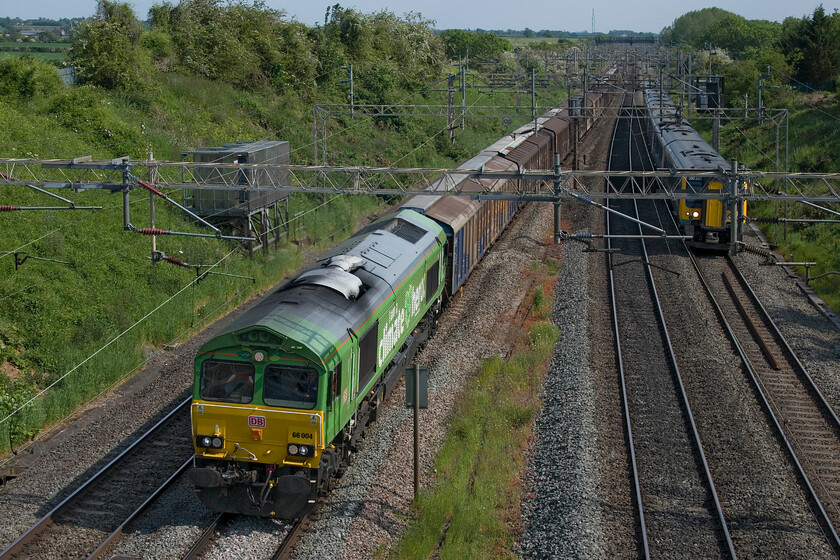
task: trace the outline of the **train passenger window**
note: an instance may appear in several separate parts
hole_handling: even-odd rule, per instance
[[[317,403],[318,383],[318,372],[312,368],[276,365],[270,365],[265,368],[263,391],[263,399],[266,405],[303,409],[313,409]]]
[[[251,363],[226,361],[209,359],[202,362],[199,386],[199,394],[202,399],[216,401],[236,403],[249,403],[253,400],[254,386],[254,367]]]

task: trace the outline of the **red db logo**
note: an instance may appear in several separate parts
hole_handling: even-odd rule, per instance
[[[249,427],[256,428],[265,428],[267,424],[266,417],[260,416],[250,415],[248,418],[248,423]]]

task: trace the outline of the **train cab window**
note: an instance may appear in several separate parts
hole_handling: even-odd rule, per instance
[[[249,403],[253,400],[254,386],[254,367],[251,363],[224,361],[209,359],[202,362],[199,386],[200,397],[205,400],[238,403]]]
[[[340,362],[329,375],[327,406],[331,408],[333,405],[338,403],[342,395],[341,386],[342,388],[342,380],[341,375],[342,365]]]
[[[318,383],[318,372],[311,368],[276,365],[270,365],[265,368],[263,391],[263,399],[266,405],[302,409],[313,409],[317,403]]]

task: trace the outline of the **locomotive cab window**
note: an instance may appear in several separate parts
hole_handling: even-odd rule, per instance
[[[303,409],[313,409],[317,403],[318,385],[318,372],[312,368],[276,365],[270,365],[265,368],[263,391],[263,399],[266,405]]]
[[[253,400],[254,386],[254,367],[251,363],[224,361],[209,359],[202,362],[199,389],[200,397],[205,400],[238,403],[249,403]]]

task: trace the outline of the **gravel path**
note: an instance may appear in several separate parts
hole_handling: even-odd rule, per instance
[[[530,468],[526,481],[529,499],[523,504],[523,518],[528,528],[521,544],[521,554],[527,558],[610,558],[605,543],[604,526],[606,522],[600,502],[598,482],[602,475],[595,442],[597,436],[594,407],[596,392],[593,383],[596,374],[588,363],[589,343],[586,287],[588,278],[587,256],[580,244],[569,244],[564,247],[564,257],[555,294],[555,307],[552,319],[563,333],[544,383],[541,411],[534,426],[535,438],[530,454]]]

